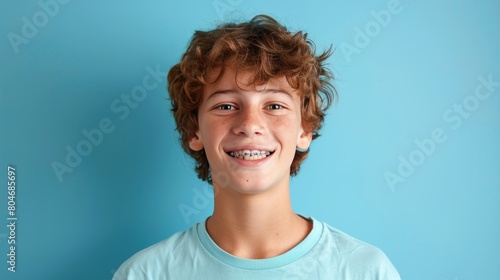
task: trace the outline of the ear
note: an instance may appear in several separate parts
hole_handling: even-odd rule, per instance
[[[199,151],[203,149],[203,143],[198,131],[189,141],[189,146],[192,150],[197,151]]]
[[[297,148],[300,150],[307,150],[309,147],[311,143],[312,139],[312,131],[308,131],[301,127],[301,130],[300,128],[299,133],[297,141]]]

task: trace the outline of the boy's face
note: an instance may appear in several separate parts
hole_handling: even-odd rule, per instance
[[[312,137],[312,133],[303,130],[301,123],[301,109],[300,97],[296,91],[287,83],[286,78],[274,79],[261,86],[249,86],[253,72],[247,71],[239,71],[237,76],[234,68],[226,67],[224,74],[217,82],[204,87],[202,103],[198,109],[199,129],[189,143],[191,149],[198,151],[204,149],[210,165],[210,170],[214,186],[219,187],[225,187],[241,193],[259,193],[271,188],[289,184],[290,167],[295,154],[296,148],[305,149],[309,147]]]

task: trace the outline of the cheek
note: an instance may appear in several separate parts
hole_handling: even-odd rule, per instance
[[[274,125],[272,126],[278,128],[283,128],[283,127],[289,130],[294,129],[299,126],[298,125],[300,122],[300,115],[296,116],[298,115],[291,113],[287,113],[287,114],[279,116],[274,116],[269,119],[269,124],[270,124]]]
[[[214,122],[209,120],[205,120],[204,122],[200,123],[200,133],[206,150],[209,149],[216,149],[224,134],[225,128],[225,126],[221,123]]]
[[[277,119],[271,122],[270,123],[271,127],[271,131],[273,131],[281,136],[282,139],[287,142],[294,142],[293,146],[294,144],[295,146],[295,142],[300,134],[300,123],[297,119],[293,118],[277,118]]]

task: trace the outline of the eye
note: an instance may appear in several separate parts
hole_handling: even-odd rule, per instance
[[[217,106],[216,109],[221,110],[233,110],[236,108],[232,105],[228,104],[224,104]]]
[[[271,110],[277,110],[285,108],[282,105],[278,104],[271,104],[266,107]]]

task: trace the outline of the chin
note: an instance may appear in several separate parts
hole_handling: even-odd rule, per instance
[[[263,193],[273,188],[273,184],[267,180],[263,180],[259,178],[248,177],[248,179],[244,179],[240,178],[237,180],[232,181],[233,183],[229,183],[229,188],[235,192],[249,195]]]

